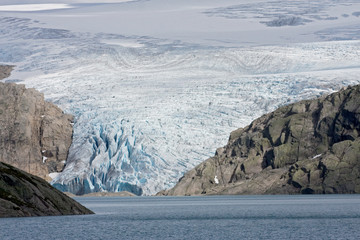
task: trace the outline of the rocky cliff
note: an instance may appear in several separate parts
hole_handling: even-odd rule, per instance
[[[35,216],[71,215],[78,214],[93,214],[93,212],[75,201],[53,187],[44,180],[8,165],[0,162],[0,217],[12,217]]]
[[[62,110],[53,104],[45,101],[43,94],[33,89],[26,89],[24,85],[19,85],[11,83],[0,83],[0,161],[10,164],[25,171],[45,179],[50,180],[49,173],[56,173],[63,170],[72,138],[72,126],[73,116],[62,113]]]
[[[11,72],[12,71],[14,66],[10,65],[0,65],[0,80],[1,80],[10,76]]]
[[[217,149],[215,156],[205,161],[184,175],[174,188],[158,193],[158,195],[190,195],[213,194],[281,194],[314,193],[318,194],[331,193],[360,193],[360,84],[317,99],[304,101],[282,107],[253,121],[249,126],[236,130],[231,133],[228,143],[225,147]]]

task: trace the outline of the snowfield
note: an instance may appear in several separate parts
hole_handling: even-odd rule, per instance
[[[22,12],[35,11],[42,11],[49,10],[60,9],[71,8],[69,5],[65,4],[25,4],[23,5],[20,4],[16,5],[0,5],[0,11],[13,11],[18,12],[18,11]]]
[[[225,145],[231,131],[248,124],[256,118],[282,105],[336,91],[345,86],[360,83],[360,16],[354,9],[360,9],[360,2],[353,0],[324,0],[304,3],[304,1],[228,0],[223,1],[207,0],[192,1],[187,0],[110,1],[106,2],[66,0],[60,2],[69,8],[51,8],[40,11],[18,11],[14,7],[4,12],[5,6],[0,6],[0,63],[17,65],[11,77],[3,81],[21,83],[43,92],[47,100],[54,102],[67,112],[75,115],[74,137],[65,169],[61,174],[52,173],[53,185],[62,190],[80,194],[98,191],[130,191],[139,195],[149,195],[173,186],[183,173],[214,154],[217,147]],[[43,0],[26,1],[16,0],[6,4],[20,4],[22,10],[26,10],[25,3],[38,4],[50,4]]]

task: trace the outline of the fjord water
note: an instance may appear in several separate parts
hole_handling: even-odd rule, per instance
[[[45,217],[19,218],[0,219],[0,225],[1,239],[142,239],[360,239],[360,195],[307,195],[305,196],[221,196],[199,197],[130,197],[121,198],[117,197],[105,198],[94,197],[90,198],[75,198],[81,203],[95,212],[95,215],[75,216]]]

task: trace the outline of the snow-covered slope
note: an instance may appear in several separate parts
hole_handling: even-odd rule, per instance
[[[20,82],[44,92],[46,98],[63,108],[67,112],[75,115],[74,140],[64,172],[54,177],[53,184],[60,189],[77,193],[86,193],[94,191],[129,191],[139,194],[151,194],[174,185],[184,172],[213,154],[216,148],[226,143],[229,132],[248,123],[253,119],[284,104],[332,92],[343,86],[360,83],[360,30],[358,26],[360,19],[355,10],[360,4],[356,1],[339,1],[323,0],[303,5],[301,1],[240,1],[231,0],[223,1],[207,0],[196,1],[153,0],[106,4],[82,3],[70,0],[61,2],[70,8],[43,11],[27,12],[0,11],[0,62],[18,65],[16,70],[8,81]],[[35,0],[30,3],[47,3]],[[15,3],[25,3],[19,0]]]

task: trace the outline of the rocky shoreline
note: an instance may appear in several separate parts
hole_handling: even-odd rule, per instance
[[[130,192],[126,191],[122,191],[120,192],[95,192],[82,195],[75,195],[73,194],[69,195],[69,193],[64,193],[67,194],[68,196],[75,197],[134,197],[138,196]]]

